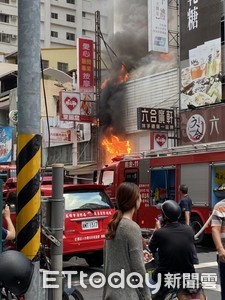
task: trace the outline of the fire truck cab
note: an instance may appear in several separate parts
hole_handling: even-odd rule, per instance
[[[142,156],[132,155],[119,156],[114,158],[112,163],[103,167],[100,172],[98,181],[106,186],[106,191],[115,204],[115,198],[116,190],[119,184],[124,181],[133,182],[139,185],[142,201],[141,206],[138,212],[135,216],[135,221],[139,224],[143,231],[151,233],[155,225],[155,219],[160,213],[160,204],[166,199],[170,199],[179,202],[180,198],[179,189],[179,184],[186,184],[189,190],[188,193],[192,199],[193,203],[191,218],[191,224],[196,234],[207,221],[210,216],[214,206],[220,200],[225,197],[225,143],[218,142],[213,144],[204,145],[202,144],[170,148],[163,151],[146,153]],[[201,234],[200,234],[196,243],[202,243],[205,234],[211,234],[211,228],[209,223]]]

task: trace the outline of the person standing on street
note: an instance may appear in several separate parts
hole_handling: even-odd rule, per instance
[[[158,255],[158,259],[157,268],[153,272],[152,279],[155,284],[158,280],[158,275],[161,274],[162,278],[161,287],[158,293],[152,297],[153,299],[162,300],[169,290],[165,283],[168,274],[189,274],[191,277],[195,270],[194,265],[197,254],[194,244],[194,233],[191,227],[178,222],[181,212],[179,205],[173,200],[166,200],[161,207],[163,222],[162,228],[158,219],[156,222],[156,229],[153,234],[148,246],[149,251],[154,256],[157,251]],[[199,289],[199,299],[205,299],[203,291]],[[181,299],[187,299],[186,297]]]
[[[108,225],[104,249],[104,273],[106,280],[103,291],[103,300],[139,300],[137,299],[147,300],[151,299],[149,287],[147,287],[145,280],[146,273],[143,254],[142,236],[140,228],[137,223],[132,220],[133,214],[139,209],[141,201],[139,188],[136,184],[128,182],[122,182],[118,188],[116,198],[118,208],[112,218]],[[114,283],[114,276],[116,280],[116,274],[122,274],[121,285],[123,279],[124,287],[120,286],[116,288],[113,284],[118,286],[117,280]],[[138,276],[133,277],[135,284],[130,284],[134,281],[130,277],[135,272]],[[137,277],[140,279],[140,287],[136,281]]]
[[[187,225],[190,225],[190,220],[192,205],[192,201],[190,197],[188,195],[188,187],[184,184],[183,184],[179,186],[180,196],[180,200],[179,205],[181,209],[181,215],[179,219],[179,222]]]
[[[217,203],[214,208],[212,218],[211,224],[212,230],[212,235],[215,246],[218,253],[217,259],[218,263],[220,279],[221,289],[221,294],[222,300],[225,300],[225,199]]]

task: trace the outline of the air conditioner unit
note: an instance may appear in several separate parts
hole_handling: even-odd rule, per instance
[[[11,37],[12,39],[16,39],[18,37],[16,35],[12,35]]]
[[[11,18],[11,20],[16,21],[17,17],[14,15],[12,15]]]

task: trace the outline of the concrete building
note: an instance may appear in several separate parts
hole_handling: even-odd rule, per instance
[[[101,31],[106,37],[109,32],[112,32],[113,24],[113,1],[105,0],[57,0],[59,1],[51,0],[41,0],[41,48],[50,48],[75,47],[77,38],[80,37],[94,39],[95,37],[95,12],[100,10],[101,20]],[[1,28],[0,33],[0,53],[10,53],[17,50],[18,42],[18,0],[0,0],[0,24]],[[0,61],[4,58],[0,55]]]

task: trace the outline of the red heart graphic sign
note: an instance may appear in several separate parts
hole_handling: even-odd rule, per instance
[[[156,134],[155,137],[155,141],[157,142],[160,147],[162,147],[166,142],[166,135],[163,134],[159,135],[161,134]]]
[[[78,103],[78,99],[75,97],[70,98],[70,97],[67,96],[64,100],[64,102],[68,109],[72,112],[76,107]]]

